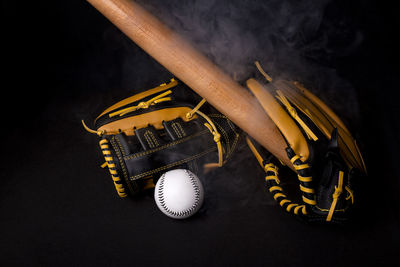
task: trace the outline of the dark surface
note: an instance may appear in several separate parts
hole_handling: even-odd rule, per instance
[[[399,108],[397,92],[398,63],[394,60],[396,46],[395,9],[382,1],[334,1],[327,6],[320,27],[300,45],[300,49],[318,38],[329,30],[328,44],[302,54],[311,64],[335,70],[335,75],[348,82],[353,89],[349,94],[356,97],[359,109],[355,114],[346,112],[347,105],[338,108],[359,140],[368,165],[369,177],[364,180],[358,199],[359,208],[354,219],[346,227],[306,225],[281,211],[264,191],[263,174],[247,148],[242,146],[236,156],[224,167],[203,178],[206,194],[205,204],[200,212],[189,220],[180,221],[168,219],[157,208],[150,193],[132,201],[118,199],[109,175],[98,166],[102,163],[96,137],[84,131],[80,123],[81,118],[89,121],[107,106],[142,89],[150,88],[169,79],[171,75],[116,29],[99,13],[84,1],[46,1],[23,3],[19,1],[2,1],[3,48],[2,124],[1,133],[3,146],[1,170],[0,201],[0,264],[4,266],[17,265],[71,266],[148,265],[193,265],[197,266],[236,265],[303,266],[396,265],[400,237],[399,224],[399,168],[398,164],[399,138]],[[358,29],[363,39],[348,51],[342,45],[352,33],[348,27]],[[333,104],[349,100],[345,91],[330,92]],[[244,1],[244,6],[253,4]]]

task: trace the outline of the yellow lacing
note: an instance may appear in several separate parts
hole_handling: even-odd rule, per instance
[[[278,185],[272,186],[268,189],[272,194],[273,192],[273,197],[277,202],[279,197],[283,198],[280,202],[279,200],[279,205],[283,207],[284,204],[289,203],[290,203],[286,208],[286,211],[289,212],[294,208],[296,208],[292,211],[297,215],[300,208],[303,214],[307,214],[306,209],[304,205],[300,205],[295,203],[291,203],[291,200],[287,199],[286,195],[282,193],[283,189],[278,184],[280,184],[280,181],[278,177],[278,167],[277,167],[272,163],[267,163],[269,164],[265,164],[264,169],[266,173],[270,172],[274,173],[265,177],[265,180],[268,181],[272,180]]]
[[[195,112],[196,113],[204,103],[206,103],[206,100],[204,99],[202,99],[191,111],[186,114],[186,118],[189,119],[191,119]]]
[[[304,186],[300,184],[299,187],[300,185],[300,190],[303,192],[311,194],[314,194],[315,192],[313,188],[304,187]]]
[[[281,187],[279,186],[271,186],[269,189],[270,192],[278,190],[279,191],[283,191]]]
[[[350,194],[346,197],[346,201],[347,200],[351,199],[352,204],[354,204],[354,195],[352,190],[347,186],[345,186],[345,190]]]
[[[213,139],[216,144],[217,144],[218,154],[218,163],[209,163],[205,165],[206,168],[215,166],[220,167],[223,165],[223,150],[220,138],[221,137],[219,133],[215,131],[211,125],[207,123],[203,124],[208,128],[213,135],[214,137]]]
[[[290,160],[293,165],[294,163],[297,159],[301,159],[300,158],[298,155],[294,155],[296,156],[293,156]]]
[[[338,199],[341,194],[343,190],[343,180],[344,172],[340,171],[339,172],[338,186],[336,187],[335,185],[335,190],[332,196],[333,199],[326,221],[331,221]]]
[[[147,101],[140,102],[138,105],[123,109],[109,114],[109,116],[110,118],[118,115],[121,116],[122,116],[128,113],[135,111],[139,109],[146,109],[150,107],[151,105],[155,105],[155,104],[167,101],[171,101],[171,97],[165,97],[168,95],[172,93],[172,92],[173,91],[169,90],[165,92],[159,95],[158,95]]]
[[[310,140],[316,141],[319,139],[318,138],[307,125],[303,121],[298,115],[296,110],[290,103],[280,90],[278,90],[276,91],[278,95],[276,97],[286,108],[287,109],[289,114],[294,118],[303,129]]]
[[[276,167],[273,163],[269,163],[265,165],[264,168],[264,169],[266,172],[271,171],[275,173],[275,175],[277,175],[279,170],[277,166]]]
[[[304,182],[312,182],[312,177],[311,176],[307,177],[304,177],[300,175],[298,175],[298,177],[299,181]]]
[[[99,136],[101,136],[106,133],[105,132],[104,130],[100,131],[97,131],[89,128],[84,122],[84,120],[81,120],[82,123],[85,130],[86,130],[90,133],[97,134]]]
[[[313,200],[306,198],[303,194],[302,198],[303,202],[304,202],[310,205],[315,206],[316,205],[316,201],[314,200]]]
[[[299,211],[301,211],[301,214],[305,215],[307,214],[306,205],[300,205],[296,203],[292,203],[283,192],[282,186],[279,186],[280,182],[278,175],[278,167],[272,163],[263,164],[263,160],[260,154],[255,147],[248,137],[246,137],[246,141],[249,147],[255,156],[259,163],[264,169],[267,175],[265,179],[269,184],[273,184],[267,188],[273,194],[273,198],[278,202],[280,206],[284,207],[285,204],[290,203],[286,207],[286,212],[291,212],[299,216]]]
[[[259,62],[257,61],[255,61],[255,64],[260,73],[263,75],[268,82],[272,82],[272,78],[263,70]]]
[[[116,169],[116,165],[115,164],[112,155],[111,157],[111,152],[109,149],[109,144],[107,139],[101,139],[99,143],[106,162],[100,166],[103,168],[108,167],[110,173],[115,187],[117,192],[120,197],[127,197],[127,194],[124,187],[121,183],[121,180]]]
[[[265,179],[266,181],[273,180],[278,184],[280,184],[280,181],[278,177],[278,167],[276,167],[273,163],[269,163],[264,166],[264,170],[266,173],[269,172],[269,171],[274,173],[274,175],[269,175],[265,177]]]
[[[205,114],[203,113],[199,110],[200,108],[207,101],[203,98],[191,111],[186,114],[186,119],[191,119],[195,113],[196,113],[202,117],[208,122],[204,124],[214,136],[214,141],[217,145],[218,151],[218,163],[211,163],[205,164],[205,168],[216,167],[221,167],[223,164],[223,148],[221,142],[221,136],[212,120]]]
[[[294,165],[294,168],[297,170],[301,170],[306,169],[310,167],[309,164],[302,164],[298,165]]]
[[[279,205],[283,208],[284,204],[290,203],[292,204],[287,205],[286,210],[287,212],[291,212],[293,208],[293,213],[297,215],[298,215],[300,208],[303,215],[306,215],[307,213],[305,205],[300,205],[292,202],[291,200],[287,199],[287,197],[283,192],[282,194],[283,190],[282,187],[278,186],[280,182],[279,178],[278,177],[278,168],[272,163],[267,163],[269,164],[265,164],[264,169],[266,173],[270,172],[274,173],[271,175],[267,175],[265,178],[266,181],[274,181],[277,185],[272,185],[274,186],[269,187],[269,191],[273,194],[273,198],[278,202],[278,198],[283,198],[279,201]]]
[[[296,160],[300,160],[300,156],[296,155],[294,155],[290,160],[294,167],[296,171],[302,170],[306,169],[310,167],[308,163],[296,164],[295,163]],[[299,187],[301,191],[308,194],[312,194],[314,197],[315,191],[313,188],[310,188],[305,186],[300,183]],[[301,176],[298,172],[297,176],[299,181],[304,183],[308,183],[312,182],[312,176]],[[316,205],[316,201],[314,199],[310,199],[303,195],[302,196],[303,203],[304,202],[310,205]]]

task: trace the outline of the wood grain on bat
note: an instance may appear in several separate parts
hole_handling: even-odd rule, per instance
[[[178,78],[190,87],[222,113],[229,117],[232,121],[272,153],[290,166],[284,149],[286,145],[279,131],[260,105],[249,91],[241,86],[201,53],[192,47],[189,43],[136,3],[128,0],[87,0],[98,10],[140,47]]]

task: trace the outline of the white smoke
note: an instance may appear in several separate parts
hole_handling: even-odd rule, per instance
[[[358,106],[355,91],[348,82],[340,78],[335,69],[330,66],[330,59],[350,52],[358,46],[362,40],[362,34],[347,21],[345,16],[329,16],[329,10],[336,7],[330,7],[332,0],[304,0],[300,1],[280,0],[259,1],[241,0],[193,0],[187,1],[171,0],[167,1],[153,0],[140,0],[139,3],[170,27],[179,33],[229,74],[236,77],[240,81],[244,81],[252,76],[255,70],[254,61],[258,60],[266,71],[274,78],[284,78],[297,80],[305,84],[314,92],[331,106],[347,122],[358,120]],[[342,101],[344,95],[347,101]]]

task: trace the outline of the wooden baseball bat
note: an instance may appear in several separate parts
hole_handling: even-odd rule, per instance
[[[285,150],[287,146],[281,134],[275,125],[252,94],[236,82],[202,54],[191,46],[186,40],[173,31],[135,2],[128,0],[86,0],[91,4],[134,42],[173,74],[196,92],[222,113],[229,117],[232,121],[278,158],[285,162],[288,167],[292,165],[288,159]]]

